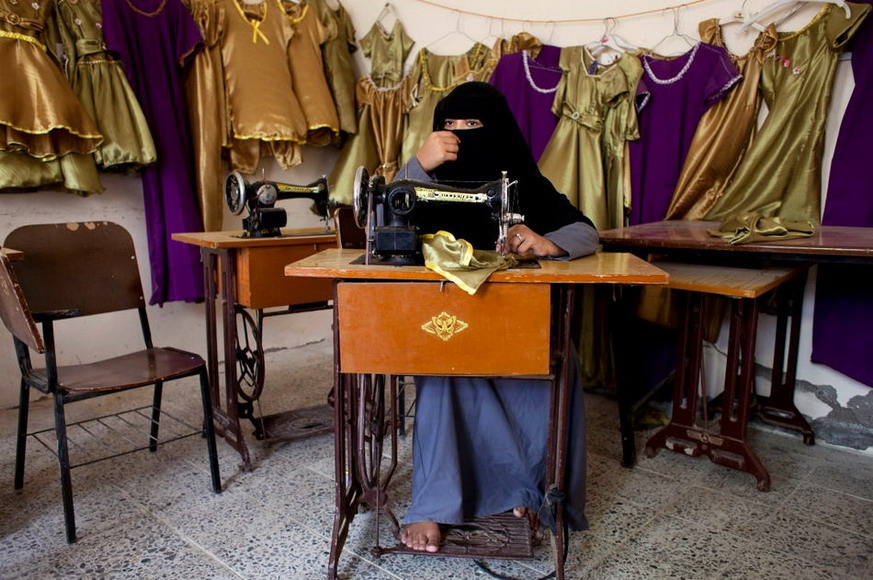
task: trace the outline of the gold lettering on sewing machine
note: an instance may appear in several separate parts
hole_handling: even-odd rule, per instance
[[[460,320],[454,315],[450,315],[444,311],[437,316],[432,317],[431,320],[420,326],[426,332],[435,335],[443,341],[448,341],[457,334],[469,327],[468,323]]]

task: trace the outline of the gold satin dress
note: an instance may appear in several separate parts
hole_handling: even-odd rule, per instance
[[[202,50],[195,55],[186,81],[186,91],[195,163],[195,176],[199,203],[205,231],[219,231],[223,229],[224,199],[223,191],[224,171],[222,165],[222,151],[230,144],[230,131],[227,113],[224,86],[225,73],[221,57],[221,46],[228,14],[216,0],[188,0],[188,7],[204,38]]]
[[[404,76],[404,64],[414,44],[414,40],[407,35],[399,19],[396,19],[389,32],[377,21],[360,41],[364,56],[371,60],[371,68],[370,77],[375,85],[381,87],[392,87],[397,85]]]
[[[491,57],[494,62],[492,68],[496,66],[502,56],[517,53],[526,50],[530,58],[536,59],[539,53],[543,43],[538,38],[527,32],[521,32],[514,35],[509,39],[499,38],[494,44],[491,50]]]
[[[287,50],[294,32],[290,21],[277,0],[266,0],[254,5],[245,4],[242,0],[217,0],[217,7],[226,13],[224,34],[220,38],[227,106],[231,132],[230,164],[232,168],[246,174],[255,174],[261,156],[272,155],[283,169],[291,169],[302,161],[300,147],[307,139],[307,123],[296,95],[288,61]]]
[[[339,121],[335,104],[325,77],[321,46],[328,38],[328,30],[321,22],[316,11],[311,9],[310,5],[302,0],[298,4],[291,0],[283,0],[282,4],[294,31],[288,51],[288,61],[293,81],[294,91],[305,117],[308,129],[306,143],[315,146],[327,146],[339,135]]]
[[[540,170],[556,187],[600,229],[623,226],[623,210],[616,212],[615,206],[623,208],[624,191],[607,191],[606,183],[624,184],[624,179],[608,180],[606,173],[607,168],[624,173],[621,162],[607,161],[606,152],[613,158],[624,159],[624,142],[612,143],[617,135],[626,140],[639,138],[636,112],[632,104],[637,85],[642,72],[638,59],[626,54],[607,66],[597,64],[584,45],[562,48],[559,64],[564,73],[556,91],[552,111],[560,119],[539,161]],[[608,115],[611,110],[617,110],[625,102],[628,106],[621,108],[622,115]],[[611,139],[608,147],[603,143],[607,135]]]
[[[105,139],[93,154],[100,168],[116,170],[135,170],[156,161],[157,155],[154,142],[144,114],[123,70],[120,60],[106,49],[102,31],[102,14],[100,0],[58,0],[50,33],[61,43],[67,57],[66,74],[74,91]]]
[[[761,87],[769,112],[729,186],[706,215],[706,219],[721,220],[742,212],[759,212],[766,217],[779,217],[791,221],[820,223],[822,163],[825,127],[833,80],[839,56],[870,10],[870,5],[850,3],[851,17],[847,19],[842,8],[832,4],[825,5],[809,23],[796,32],[778,32],[778,44],[764,62]]]
[[[776,45],[777,35],[776,28],[772,24],[760,32],[750,50],[743,57],[728,53],[732,61],[742,75],[742,79],[720,100],[705,112],[699,123],[687,154],[670,204],[665,219],[703,219],[721,196],[731,181],[755,135],[758,116],[761,101],[760,82],[764,63]],[[699,23],[700,41],[727,49],[723,36],[723,30],[716,19],[710,19]]]
[[[81,193],[103,192],[96,170],[96,163],[92,155],[102,141],[102,135],[72,90],[57,64],[47,52],[45,26],[54,2],[47,0],[28,2],[21,0],[0,0],[0,65],[3,71],[4,94],[0,102],[0,190],[16,191],[60,183],[69,190]]]
[[[355,85],[356,81],[351,54],[358,49],[355,40],[355,29],[347,12],[340,3],[336,10],[331,10],[324,0],[309,0],[310,4],[316,11],[322,23],[328,31],[328,36],[322,47],[322,54],[325,76],[336,107],[340,131],[346,136],[357,132],[357,124],[355,97]]]
[[[393,180],[399,167],[399,158],[403,132],[404,116],[409,107],[409,76],[403,77],[403,64],[414,42],[407,36],[399,21],[396,21],[389,34],[376,22],[361,42],[364,55],[375,58],[371,64],[371,75],[360,78],[356,85],[356,97],[358,108],[358,133],[347,141],[329,177],[332,200],[351,205],[355,174],[358,167],[364,166],[370,175],[383,175],[387,181]]]
[[[487,82],[496,64],[491,57],[490,49],[485,44],[477,43],[462,55],[437,55],[424,48],[419,51],[410,76],[410,108],[407,115],[407,124],[403,140],[400,163],[404,163],[413,156],[433,129],[433,112],[439,100],[456,86],[464,82],[473,81]]]

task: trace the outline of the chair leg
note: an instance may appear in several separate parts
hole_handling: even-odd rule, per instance
[[[152,413],[150,432],[149,450],[154,453],[157,449],[158,443],[160,419],[162,395],[163,386],[163,382],[159,380],[154,386]]]
[[[207,444],[211,476],[212,488],[215,493],[221,493],[222,490],[216,443],[209,381],[207,372],[204,367],[200,373],[201,395],[204,418],[204,427]]]
[[[54,393],[54,402],[55,427],[57,442],[57,453],[60,475],[66,534],[68,543],[76,542],[76,530],[72,491],[71,474],[65,418],[64,405],[62,395]]]
[[[18,420],[18,424],[15,471],[14,478],[14,489],[18,490],[23,488],[24,473],[26,449],[28,417],[29,411],[29,388],[22,378],[20,386],[20,398]]]

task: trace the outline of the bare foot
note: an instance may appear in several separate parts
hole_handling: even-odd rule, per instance
[[[408,547],[414,550],[421,551],[425,551],[433,553],[438,551],[441,537],[439,526],[436,522],[415,522],[404,526],[401,533],[401,541]]]

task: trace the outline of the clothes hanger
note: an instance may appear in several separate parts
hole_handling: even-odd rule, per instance
[[[718,24],[723,27],[724,27],[734,24],[744,24],[751,16],[746,7],[748,0],[744,0],[741,7],[738,11],[732,13],[728,16],[718,20]],[[757,22],[752,22],[748,25],[762,32],[765,30],[765,26]],[[747,29],[747,27],[741,30],[743,31]]]
[[[496,34],[492,31],[494,20],[491,16],[487,16],[487,27],[485,35],[479,42],[491,46],[501,39],[505,38],[503,28],[503,20],[500,20],[500,34]]]
[[[584,47],[595,60],[604,65],[612,63],[618,57],[628,51],[634,51],[639,49],[626,41],[614,31],[617,26],[616,18],[608,17],[603,20],[604,30],[599,39],[595,41],[587,43]]]
[[[846,2],[839,0],[777,0],[777,1],[760,10],[746,19],[743,24],[740,30],[744,31],[751,27],[753,23],[759,23],[766,18],[770,18],[786,7],[790,7],[789,12],[781,18],[772,22],[777,25],[784,21],[797,12],[803,5],[811,3],[824,3],[833,4],[843,9],[847,19],[851,17],[851,9]]]
[[[459,35],[476,45],[480,43],[461,28],[461,13],[458,11],[457,16],[456,25],[454,29],[449,31],[427,44],[425,48],[432,50],[433,46],[448,38]]]
[[[686,45],[677,56],[683,53],[697,45],[698,41],[688,35],[681,32],[679,28],[679,18],[678,9],[674,8],[671,8],[673,15],[673,31],[664,37],[649,49],[652,53],[660,54],[664,56],[672,56],[657,50],[660,46],[673,39],[680,40]]]
[[[386,2],[386,3],[375,20],[375,24],[380,28],[384,35],[389,35],[394,23],[392,21],[392,26],[387,26],[384,21],[385,18],[389,16],[394,16],[395,21],[399,18],[390,2]]]

